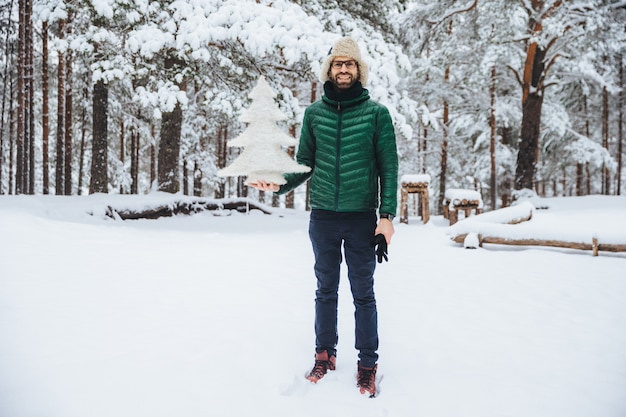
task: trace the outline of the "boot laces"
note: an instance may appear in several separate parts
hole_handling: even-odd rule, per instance
[[[371,392],[374,387],[376,371],[376,368],[370,369],[360,368],[358,374],[357,383],[359,387]]]
[[[329,367],[329,361],[327,360],[316,360],[314,366],[309,375],[313,377],[320,379],[326,374]]]

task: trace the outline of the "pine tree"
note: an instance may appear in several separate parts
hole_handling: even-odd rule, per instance
[[[256,86],[249,95],[252,100],[251,106],[241,115],[240,120],[248,124],[247,128],[237,137],[228,143],[228,146],[245,147],[244,152],[229,166],[217,172],[219,176],[247,176],[246,184],[260,180],[282,184],[286,182],[283,176],[284,173],[306,172],[310,171],[309,167],[298,164],[282,150],[281,146],[293,146],[297,144],[296,140],[284,132],[276,125],[276,121],[285,120],[286,116],[281,112],[274,100],[276,95],[262,75]]]

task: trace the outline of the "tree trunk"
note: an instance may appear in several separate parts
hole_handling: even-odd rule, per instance
[[[216,164],[218,169],[222,169],[226,166],[227,152],[227,133],[228,131],[227,126],[222,126],[218,131],[217,143],[217,147],[216,151],[217,155],[217,159]],[[219,179],[217,187],[214,191],[215,198],[225,198],[225,183],[226,179]]]
[[[24,120],[26,133],[24,137],[25,149],[24,161],[25,165],[24,178],[24,189],[27,194],[34,194],[35,174],[35,139],[34,135],[35,127],[34,84],[34,47],[32,15],[33,4],[33,0],[26,0],[26,27],[25,31],[26,37],[25,54],[25,75],[26,115]]]
[[[578,162],[576,170],[576,196],[582,196],[586,194],[585,179],[585,164],[582,162]],[[590,138],[590,126],[588,109],[587,98],[584,94],[582,97],[582,102],[585,119],[585,128],[584,135],[588,138]]]
[[[85,152],[85,148],[86,126],[86,110],[85,106],[80,106],[82,107],[81,118],[81,137],[80,141],[79,164],[78,183],[78,187],[77,194],[82,196],[83,192],[84,163]],[[87,94],[88,96],[87,88],[83,88],[83,102],[87,102]]]
[[[150,186],[152,190],[155,186],[155,182],[157,177],[156,174],[156,163],[157,163],[155,139],[155,128],[153,124],[151,126],[151,133],[150,156]]]
[[[534,93],[529,95],[522,107],[522,120],[521,137],[517,159],[515,187],[517,190],[526,189],[533,189],[534,181],[535,169],[539,154],[539,144],[541,117],[541,113],[543,97],[539,94]]]
[[[609,95],[605,86],[602,93],[603,97],[602,124],[602,145],[605,149],[609,150],[609,102],[608,104]],[[610,195],[610,172],[606,164],[603,164],[602,173],[602,194],[606,195]]]
[[[26,10],[26,0],[18,0],[19,18],[17,68],[17,103],[16,156],[16,167],[15,190],[16,194],[22,194],[24,191],[24,166],[25,162],[24,153],[25,120],[26,110],[25,83],[25,62],[26,26],[25,22]]]
[[[5,194],[2,187],[3,181],[4,151],[5,145],[4,135],[5,129],[5,112],[7,109],[7,88],[10,84],[11,88],[9,91],[9,117],[12,121],[11,115],[13,114],[13,107],[11,98],[13,93],[12,86],[12,77],[10,77],[9,64],[12,61],[13,57],[10,46],[10,39],[11,31],[7,30],[6,32],[5,47],[5,65],[3,74],[2,103],[2,107],[0,115],[0,195]],[[9,135],[8,142],[10,147],[11,141],[11,135]],[[11,2],[10,14],[12,11],[12,7],[13,3]],[[9,126],[10,132],[12,128],[12,122]]]
[[[122,171],[125,171],[125,166],[124,168],[125,162],[125,126],[123,118],[120,122],[120,162],[122,169]],[[120,189],[120,194],[124,194],[125,192],[123,181],[121,181],[119,191]]]
[[[586,179],[586,195],[590,195],[591,193],[591,181],[590,164],[588,161],[585,165]]]
[[[130,169],[131,177],[131,194],[138,194],[138,183],[139,161],[139,134],[134,126],[130,133],[131,143],[131,165]]]
[[[294,209],[295,205],[294,197],[295,195],[294,191],[291,191],[285,195],[285,207]],[[290,135],[294,138],[296,138],[296,125],[291,123],[289,130]],[[287,150],[288,155],[293,159],[295,159],[295,146],[290,146]]]
[[[183,195],[189,195],[189,181],[188,162],[186,158],[184,158],[183,161]]]
[[[427,124],[423,124],[422,135],[421,139],[418,138],[418,166],[417,173],[426,173],[426,156],[428,152],[428,143],[429,129]],[[430,79],[430,74],[426,74],[425,82],[428,83]],[[424,105],[427,109],[429,105],[426,99]]]
[[[35,164],[35,97],[34,66],[34,28],[32,20],[33,0],[28,0],[27,39],[28,39],[27,50],[27,63],[28,93],[28,168],[27,175],[28,185],[27,194],[35,194],[35,173],[36,169]]]
[[[16,149],[16,194],[34,194],[34,119],[33,44],[32,5],[32,0],[19,0],[18,4],[19,24],[18,34],[17,69],[17,126]]]
[[[9,77],[10,87],[10,96],[9,125],[9,171],[9,178],[8,193],[9,195],[13,194],[14,186],[14,144],[16,141],[15,123],[16,115],[17,110],[15,105],[14,105],[16,94],[14,90],[15,86],[12,77]]]
[[[423,126],[421,141],[419,138],[418,141],[418,157],[419,161],[417,173],[426,173],[426,157],[428,150],[428,140],[429,130],[427,125]]]
[[[447,167],[449,123],[449,106],[448,101],[444,98],[443,107],[443,134],[441,150],[441,157],[439,181],[439,195],[437,207],[438,213],[442,210],[445,194],[446,187]],[[445,68],[444,79],[444,83],[447,83],[449,79],[450,70],[449,66]]]
[[[194,161],[193,185],[193,195],[197,197],[198,197],[202,195],[202,172],[199,166],[197,161]]]
[[[237,197],[247,197],[248,195],[248,188],[245,184],[244,177],[238,177],[237,180]]]
[[[449,102],[444,97],[443,106],[443,126],[441,152],[441,156],[439,182],[439,196],[437,204],[437,212],[440,213],[443,208],[443,202],[444,202],[447,178],[447,168],[448,146],[449,124]],[[445,67],[444,78],[444,85],[447,85],[450,77],[450,67],[449,65]],[[448,25],[448,35],[452,35],[453,23],[451,19]]]
[[[66,56],[66,88],[65,92],[66,96],[65,105],[64,155],[64,194],[68,196],[72,194],[72,168],[73,116],[73,97],[72,78],[73,74],[72,65],[73,59],[72,52],[68,49]],[[67,34],[71,33],[71,13],[68,13],[68,19]]]
[[[95,193],[108,193],[108,95],[108,87],[101,78],[94,84],[93,91],[93,128],[92,151],[91,179],[90,186],[90,194]]]
[[[64,148],[63,144],[65,121],[64,122],[65,112],[65,77],[66,73],[65,68],[65,57],[63,51],[58,51],[57,80],[57,111],[56,142],[55,185],[55,195],[64,195],[64,181],[63,177],[64,169]],[[64,39],[64,20],[59,21],[59,35],[60,39]]]
[[[576,166],[576,194],[577,196],[581,196],[583,195],[583,191],[584,169],[584,164],[582,163],[577,163]]]
[[[180,143],[182,123],[182,108],[178,102],[173,111],[164,113],[163,112],[160,136],[158,156],[158,190],[171,193],[176,193],[180,190],[179,180],[180,176],[179,171]]]
[[[180,157],[181,135],[183,114],[181,104],[177,102],[175,108],[170,112],[164,112],[162,117],[158,156],[158,190],[176,194],[180,189],[180,171],[179,167]],[[168,73],[173,74],[184,64],[179,59],[175,57],[173,52],[169,52],[164,59],[164,68]],[[184,90],[184,81],[177,83],[178,87]]]
[[[48,22],[44,21],[42,24],[42,104],[42,136],[43,170],[43,194],[45,195],[49,194],[49,135],[50,131],[49,122],[49,78],[48,57],[49,53],[48,48]]]
[[[532,40],[542,32],[541,16],[538,21],[535,16],[530,16],[529,21],[529,34],[534,35],[528,43],[527,48],[522,80],[522,122],[520,142],[517,159],[515,186],[516,190],[525,189],[533,189],[536,166],[539,156],[539,144],[542,106],[543,102],[543,83],[545,76],[545,63],[546,47]],[[533,0],[532,5],[535,11],[540,11],[543,6],[543,1]],[[556,3],[552,7],[559,7]],[[550,11],[543,16],[547,17]]]
[[[621,57],[620,61],[619,76],[620,90],[618,98],[618,106],[619,110],[618,117],[618,136],[617,169],[617,188],[616,195],[621,195],[621,182],[623,162],[622,163],[623,147],[623,130],[624,118],[623,112],[625,103],[624,100],[624,75],[623,58]]]
[[[491,75],[492,81],[490,91],[490,100],[491,104],[490,109],[490,161],[491,165],[490,182],[491,194],[490,192],[491,202],[491,209],[495,211],[497,203],[497,188],[496,151],[496,119],[495,110],[496,88],[496,68],[494,64],[492,68]]]

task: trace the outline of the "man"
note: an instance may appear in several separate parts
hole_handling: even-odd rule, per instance
[[[316,342],[315,365],[306,378],[315,383],[336,366],[338,288],[343,247],[355,308],[355,346],[359,353],[357,368],[357,384],[362,394],[376,395],[375,379],[377,368],[378,350],[377,309],[373,286],[376,262],[375,235],[384,235],[384,242],[379,242],[385,252],[394,232],[393,219],[397,209],[397,186],[398,162],[393,124],[387,108],[370,99],[367,89],[368,66],[362,59],[358,44],[352,38],[342,38],[334,44],[323,64],[320,79],[324,84],[324,96],[306,109],[296,158],[299,163],[313,168],[309,173],[284,175],[288,183],[281,186],[263,181],[259,181],[251,185],[261,190],[282,193],[292,190],[310,178],[310,203],[312,210],[309,227],[309,233],[315,257],[314,269],[317,280],[315,307],[315,322]],[[377,224],[376,210],[381,216]]]

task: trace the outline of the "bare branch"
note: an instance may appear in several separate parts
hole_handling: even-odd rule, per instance
[[[615,9],[626,9],[626,0],[622,0],[622,1],[609,5],[610,8]]]
[[[517,70],[510,66],[511,65],[506,65],[507,68],[512,71],[520,87],[521,85],[522,87],[523,83],[522,80]]]
[[[444,21],[457,14],[468,12],[476,8],[477,6],[478,0],[474,0],[472,4],[465,8],[457,9],[450,12],[446,15],[441,18],[437,21],[428,21],[428,23],[430,23],[434,25],[438,25],[442,23]]]
[[[542,20],[547,18],[551,16],[562,4],[562,0],[558,0],[553,3],[553,4],[541,17]]]

